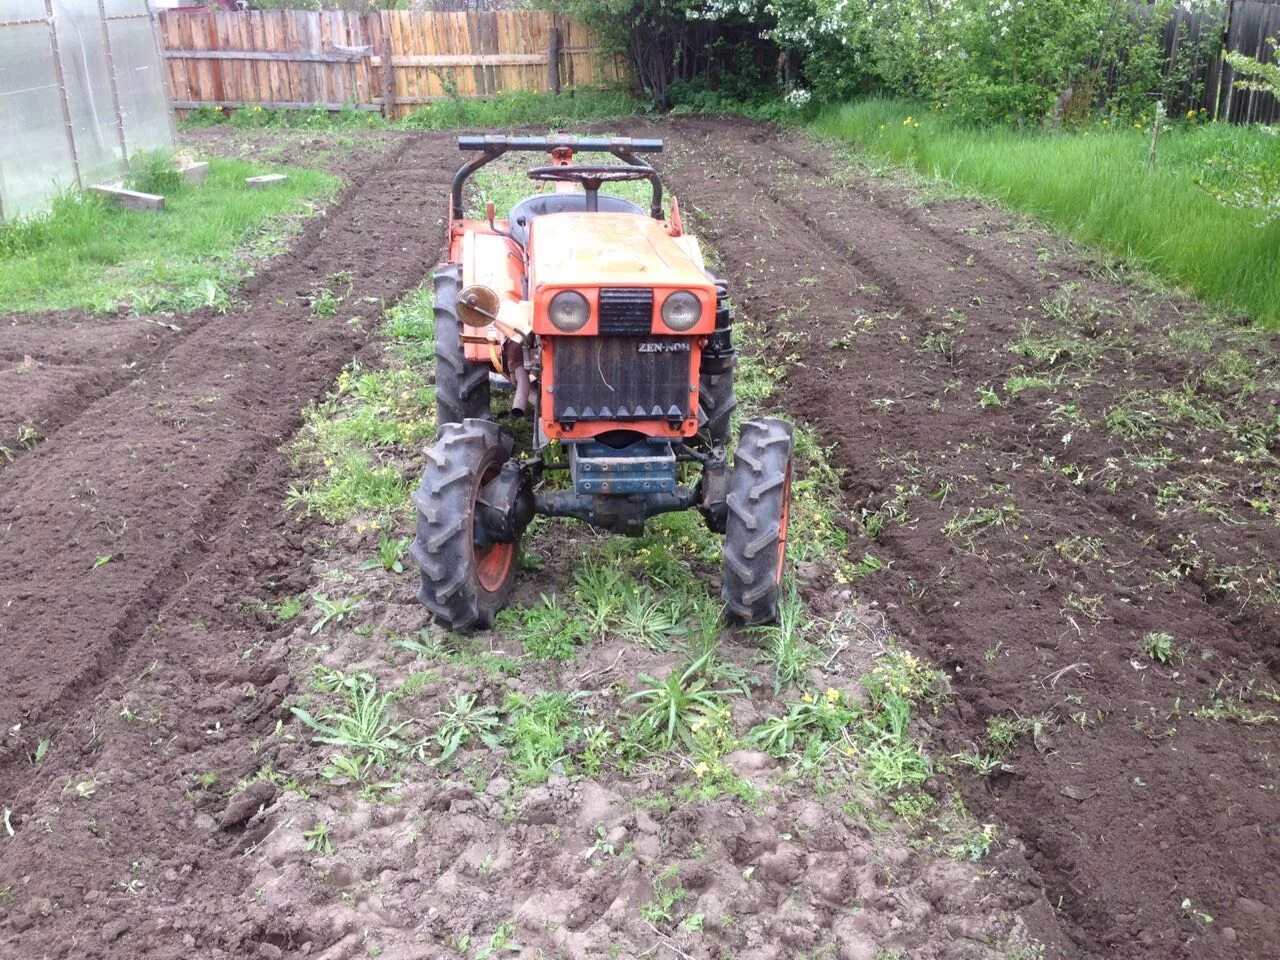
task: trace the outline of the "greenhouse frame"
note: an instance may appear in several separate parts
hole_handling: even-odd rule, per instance
[[[131,158],[148,151],[172,149],[176,139],[166,84],[166,73],[148,0],[0,0],[0,221],[34,215],[46,210],[58,193],[119,180],[127,173]]]

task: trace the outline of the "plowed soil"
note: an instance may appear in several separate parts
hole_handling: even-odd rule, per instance
[[[958,700],[945,739],[955,751],[978,739],[988,718],[1049,713],[1061,722],[1050,743],[1022,745],[1005,769],[965,785],[971,807],[1016,832],[1080,955],[1102,957],[1259,957],[1280,955],[1280,833],[1275,829],[1278,726],[1193,719],[1191,711],[1254,680],[1272,690],[1277,670],[1276,562],[1280,533],[1274,518],[1278,338],[1203,316],[1196,304],[1126,282],[1052,237],[968,200],[919,205],[910,190],[851,174],[848,161],[801,139],[724,122],[683,122],[667,167],[676,193],[697,207],[696,226],[722,253],[739,295],[776,344],[789,408],[831,442],[853,514],[905,493],[907,520],[891,524],[869,550],[892,567],[871,587],[898,633],[953,674]],[[1010,521],[966,543],[943,528],[984,509],[1003,510]],[[1125,401],[1155,418],[1143,436],[1117,437],[1105,417]],[[1026,332],[1033,338],[1063,337],[1060,355],[1035,361],[1012,349]],[[1150,397],[1185,385],[1200,413],[1177,419]],[[1170,633],[1181,651],[1169,665],[1154,662],[1141,651],[1147,633]],[[1002,387],[1015,374],[1061,381],[1009,397]],[[1208,377],[1229,353],[1241,377]],[[1000,392],[1000,404],[982,405],[979,389]],[[1243,438],[1256,425],[1267,425],[1258,445]]]
[[[774,821],[674,820],[666,829],[706,844],[705,888],[761,867],[781,891],[801,882],[857,935],[887,935],[915,919],[932,933],[910,957],[997,957],[970,928],[925,917],[953,902],[971,913],[1017,911],[1054,956],[1159,959],[1280,957],[1280,835],[1277,830],[1275,702],[1280,490],[1276,462],[1277,342],[1072,249],[1061,240],[969,200],[921,201],[914,189],[875,178],[803,138],[748,123],[697,119],[644,126],[669,142],[662,164],[689,226],[715,246],[738,301],[762,334],[785,409],[816,428],[843,473],[843,513],[857,555],[870,552],[888,567],[857,587],[907,645],[948,670],[955,696],[935,725],[937,756],[985,750],[988,719],[1044,718],[985,776],[952,767],[972,811],[998,828],[1002,853],[991,863],[1023,897],[973,905],[965,876],[877,858],[870,838],[811,810],[788,811],[814,832],[804,853],[778,841]],[[275,731],[293,684],[287,661],[307,635],[276,623],[260,606],[311,587],[327,528],[290,517],[281,506],[294,475],[280,448],[355,353],[381,310],[426,278],[444,242],[441,216],[458,153],[450,135],[404,136],[342,168],[350,183],[340,200],[246,286],[233,312],[176,318],[4,317],[0,330],[0,492],[1,799],[8,829],[0,838],[0,957],[366,956],[362,930],[439,931],[485,893],[489,870],[517,863],[494,917],[519,904],[522,924],[563,923],[571,931],[606,914],[627,875],[593,874],[590,916],[558,915],[551,897],[583,852],[560,844],[558,825],[600,823],[608,797],[554,781],[500,832],[489,802],[441,793],[403,800],[427,838],[416,855],[391,846],[396,811],[347,811],[387,845],[370,856],[367,875],[395,893],[373,904],[357,877],[310,877],[349,897],[350,910],[324,929],[304,923],[302,901],[281,901],[302,883],[276,855],[298,802],[261,783],[226,803],[229,786],[260,768],[259,741]],[[795,956],[812,950],[812,915],[790,905],[766,916],[747,956]],[[336,274],[353,278],[335,318],[313,317],[308,296]],[[607,942],[546,939],[572,956],[606,955]],[[476,843],[431,833],[446,812]],[[1169,634],[1169,657],[1154,660],[1143,648],[1150,634]],[[388,614],[416,629],[419,614],[408,596]],[[632,815],[623,830],[647,835],[652,822]],[[600,650],[581,669],[605,670],[610,651]],[[221,800],[196,785],[215,772]],[[453,886],[447,906],[434,902],[446,877]]]

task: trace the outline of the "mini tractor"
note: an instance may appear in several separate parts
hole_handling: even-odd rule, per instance
[[[511,595],[522,534],[534,515],[578,518],[601,530],[640,536],[648,517],[696,508],[713,531],[724,534],[722,596],[728,620],[750,625],[776,620],[788,527],[793,444],[791,424],[774,418],[743,422],[731,466],[726,451],[734,406],[732,320],[726,286],[706,269],[697,239],[684,231],[675,199],[664,214],[662,180],[641,155],[661,152],[661,140],[485,137],[460,137],[460,150],[474,154],[452,178],[448,259],[434,274],[435,374],[439,432],[413,500],[418,513],[412,556],[421,572],[420,601],[446,626],[460,632],[488,627]],[[544,189],[515,205],[506,219],[496,219],[490,202],[483,221],[463,218],[463,188],[470,175],[510,151],[546,152],[550,161],[527,171]],[[603,184],[647,180],[651,191],[649,209],[599,191]],[[530,448],[518,453],[506,418],[531,419]],[[512,409],[496,422],[489,400],[492,386],[512,389]],[[578,163],[583,153],[611,155],[616,162]]]

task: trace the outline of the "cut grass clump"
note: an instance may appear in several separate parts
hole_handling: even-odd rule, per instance
[[[1280,271],[1275,270],[1275,251],[1280,243],[1280,221],[1259,229],[1255,212],[1223,207],[1196,184],[1213,159],[1229,152],[1274,145],[1256,128],[1218,124],[1172,128],[1162,136],[1153,174],[1144,169],[1151,131],[1100,126],[1071,132],[1021,132],[1006,128],[980,128],[966,125],[907,100],[869,99],[822,110],[809,126],[815,133],[856,144],[861,150],[990,197],[1015,210],[1043,218],[1078,239],[1098,244],[1209,300],[1248,313],[1265,326],[1280,326]],[[906,116],[923,118],[919,124],[903,125]]]
[[[148,159],[135,176],[139,186],[165,187],[166,207],[161,213],[117,208],[96,195],[63,194],[45,215],[0,225],[0,257],[6,264],[0,275],[0,312],[79,308],[95,312],[113,312],[128,305],[136,312],[185,311],[208,307],[226,309],[233,289],[259,257],[278,251],[300,215],[315,213],[317,203],[336,195],[338,179],[322,171],[288,168],[288,179],[270,190],[251,190],[243,180],[266,171],[240,160],[212,159],[207,181],[199,187],[170,182],[167,174],[155,166],[168,158]]]

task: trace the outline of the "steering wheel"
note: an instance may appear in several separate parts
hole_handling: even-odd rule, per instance
[[[545,166],[533,168],[528,171],[529,179],[541,182],[564,182],[581,184],[586,192],[586,212],[598,212],[598,192],[601,185],[607,183],[646,180],[656,181],[657,173],[652,167],[623,164],[575,164]]]
[[[581,184],[589,190],[598,189],[602,183],[632,181],[648,179],[654,175],[652,168],[620,164],[573,164],[536,167],[528,171],[529,178],[540,182],[568,182]]]

